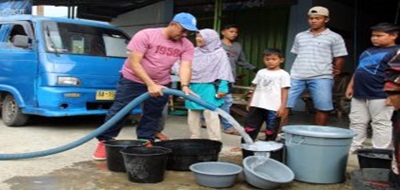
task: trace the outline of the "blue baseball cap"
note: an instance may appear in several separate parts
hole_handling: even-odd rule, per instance
[[[184,28],[187,30],[192,31],[198,31],[198,28],[196,27],[197,21],[195,17],[189,13],[182,12],[175,15],[172,21],[173,22],[179,23]]]

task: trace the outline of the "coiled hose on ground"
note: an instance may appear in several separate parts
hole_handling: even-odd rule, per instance
[[[87,135],[77,140],[67,144],[58,147],[40,151],[24,153],[6,154],[0,154],[0,160],[8,160],[25,159],[46,156],[59,153],[79,146],[87,142],[102,133],[130,112],[131,110],[150,97],[149,93],[145,93],[132,101],[122,109],[115,115],[95,130]],[[187,95],[181,91],[165,88],[163,91],[165,94],[170,95],[180,96],[184,98],[194,102],[210,110],[215,111],[218,107],[198,98],[192,95]]]

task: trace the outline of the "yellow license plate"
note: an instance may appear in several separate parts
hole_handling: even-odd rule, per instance
[[[96,94],[96,100],[114,100],[115,98],[115,96],[116,92],[114,91],[97,91]]]

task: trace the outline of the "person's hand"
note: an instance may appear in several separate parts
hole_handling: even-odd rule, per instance
[[[332,74],[336,76],[340,74],[341,72],[341,71],[337,69],[333,69],[332,72]]]
[[[277,116],[281,117],[282,118],[287,118],[289,116],[289,112],[290,112],[289,108],[283,107],[284,108],[280,108],[277,112]]]
[[[287,110],[285,107],[281,107],[277,110],[276,115],[278,117],[282,117],[286,115],[287,114],[289,113],[286,113],[286,109]]]
[[[348,87],[346,90],[345,95],[345,96],[347,99],[351,99],[353,96],[353,92],[354,92],[353,88]]]
[[[148,87],[148,91],[151,97],[156,97],[161,96],[163,95],[163,91],[162,91],[165,87],[160,85],[154,84],[153,85],[149,85]]]
[[[336,76],[340,74],[342,72],[338,69],[337,69],[335,64],[332,64],[332,74]]]
[[[386,106],[393,106],[393,103],[392,103],[390,98],[386,98],[385,103]]]
[[[186,94],[184,95],[194,94],[192,95],[196,95],[199,96],[190,90],[192,89],[189,88],[189,86],[185,85],[181,87],[181,90]]]
[[[219,98],[223,98],[227,95],[225,93],[221,92],[217,92],[216,97]]]

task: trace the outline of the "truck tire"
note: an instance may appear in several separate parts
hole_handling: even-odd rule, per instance
[[[8,126],[22,126],[26,124],[27,124],[29,117],[28,115],[22,113],[21,110],[16,101],[12,95],[7,95],[4,100],[2,106],[2,119],[4,124]]]

